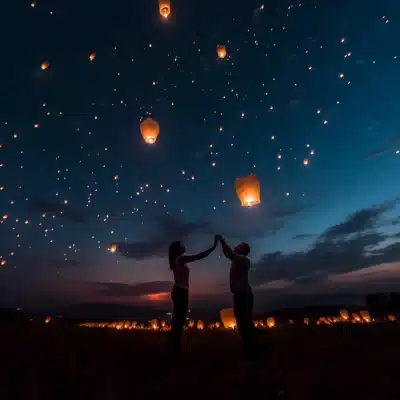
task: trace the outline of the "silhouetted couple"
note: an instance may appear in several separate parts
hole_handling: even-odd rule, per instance
[[[205,251],[195,255],[189,255],[185,254],[185,246],[180,242],[172,242],[169,248],[169,264],[174,276],[174,284],[171,295],[173,303],[173,314],[170,334],[169,335],[169,355],[173,360],[179,354],[181,347],[181,338],[187,315],[189,299],[189,271],[188,264],[205,258],[212,253],[220,242],[225,256],[231,261],[230,274],[230,289],[233,295],[233,308],[238,330],[240,334],[243,346],[245,356],[251,360],[254,354],[255,329],[252,317],[253,301],[253,294],[248,281],[248,274],[250,267],[250,261],[248,257],[250,250],[248,243],[240,243],[232,250],[221,235],[216,235],[214,243],[212,247]]]

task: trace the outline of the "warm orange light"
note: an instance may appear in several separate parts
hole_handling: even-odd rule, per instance
[[[159,123],[151,118],[148,118],[141,122],[140,127],[141,133],[143,138],[147,144],[153,144],[156,142],[160,132],[160,128]]]
[[[92,52],[89,56],[89,60],[92,61],[94,61],[96,57],[96,53],[94,52]]]
[[[267,326],[270,328],[276,327],[275,326],[276,322],[274,317],[269,317],[266,321]]]
[[[44,61],[43,63],[42,61],[41,68],[43,71],[48,69],[50,67],[50,63],[48,61]]]
[[[118,248],[116,244],[112,244],[108,249],[109,252],[112,253],[116,253],[117,249]]]
[[[254,174],[250,174],[249,176],[245,177],[237,178],[235,182],[235,187],[237,195],[243,207],[249,207],[257,205],[261,203],[260,196],[260,184],[257,178]]]
[[[159,0],[159,8],[160,14],[163,18],[167,19],[170,16],[171,12],[171,7],[170,0]]]
[[[220,59],[224,59],[225,58],[227,54],[227,50],[225,46],[223,45],[217,45],[217,52],[218,56]]]
[[[229,309],[224,309],[220,311],[220,317],[223,324],[225,328],[229,328],[234,329],[236,326],[236,320],[234,315],[233,308],[227,308]]]
[[[167,300],[169,296],[169,292],[160,292],[158,293],[153,293],[146,295],[147,299],[153,301],[160,301]]]

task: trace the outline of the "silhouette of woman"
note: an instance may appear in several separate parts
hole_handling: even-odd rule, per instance
[[[216,238],[212,247],[205,251],[195,255],[185,255],[185,246],[179,241],[173,242],[169,247],[169,265],[174,275],[174,285],[171,293],[171,297],[173,302],[173,314],[171,326],[171,330],[169,334],[169,340],[168,347],[170,359],[175,359],[180,352],[182,332],[184,327],[188,309],[189,293],[189,269],[187,264],[196,261],[200,260],[210,255],[215,249],[217,245],[217,241]]]

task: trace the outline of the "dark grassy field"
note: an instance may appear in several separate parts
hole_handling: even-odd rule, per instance
[[[176,375],[181,376],[179,382],[170,381],[165,364],[165,351],[167,336],[165,332],[138,331],[117,331],[109,329],[58,328],[53,326],[29,326],[19,327],[11,325],[1,327],[1,350],[0,399],[134,399],[169,398],[178,390],[177,398],[232,399],[254,396],[258,398],[274,398],[268,393],[271,379],[277,379],[285,383],[287,399],[375,399],[383,400],[400,399],[400,324],[377,325],[347,325],[343,331],[339,325],[306,327],[289,326],[260,331],[260,339],[264,345],[271,344],[273,350],[271,359],[264,349],[260,354],[260,360],[252,373],[245,379],[242,374],[239,343],[237,333],[229,331],[196,331],[186,334],[184,345],[184,355]],[[269,377],[268,372],[273,372],[274,378]]]

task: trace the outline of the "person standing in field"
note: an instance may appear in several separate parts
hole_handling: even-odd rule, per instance
[[[215,236],[221,243],[224,255],[231,261],[230,276],[230,289],[233,295],[233,309],[239,333],[241,337],[244,352],[246,359],[251,359],[254,357],[255,337],[255,328],[252,315],[254,298],[248,279],[248,275],[251,264],[250,260],[248,256],[250,252],[250,246],[246,243],[240,243],[233,249],[229,246],[221,235]]]
[[[173,306],[173,313],[171,326],[171,330],[169,334],[169,339],[168,347],[170,359],[175,359],[179,353],[181,348],[181,342],[182,332],[184,327],[188,309],[189,297],[189,263],[203,259],[210,255],[215,249],[217,245],[217,238],[215,237],[214,245],[212,247],[205,251],[195,255],[185,255],[186,248],[180,241],[172,242],[169,247],[169,266],[173,273],[174,277],[174,283],[171,295]]]

